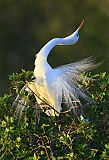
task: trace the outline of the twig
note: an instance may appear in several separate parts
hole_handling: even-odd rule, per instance
[[[44,136],[40,137],[42,141],[43,148],[45,149],[45,152],[48,158],[48,160],[52,160],[51,159],[48,153],[45,143],[43,139],[43,137]]]
[[[70,109],[63,112],[60,112],[60,114],[66,114],[72,111],[72,109],[79,108],[79,106],[72,106]]]
[[[72,100],[74,101],[70,101],[70,103],[78,103],[76,102],[80,103],[80,101],[78,100]],[[64,103],[67,104],[67,102],[62,102],[64,105]]]

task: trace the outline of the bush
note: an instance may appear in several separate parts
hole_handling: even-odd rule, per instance
[[[14,115],[15,110],[12,106],[15,96],[19,94],[21,89],[26,81],[31,81],[33,77],[33,72],[22,70],[21,74],[14,74],[9,77],[11,82],[10,93],[0,97],[0,155],[0,159],[7,160],[42,160],[46,159],[59,160],[67,159],[78,160],[83,160],[87,159],[96,160],[107,160],[109,157],[109,74],[103,73],[93,75],[89,72],[88,77],[96,79],[93,81],[83,81],[83,85],[88,89],[93,100],[90,104],[83,103],[82,118],[80,116],[76,117],[70,112],[66,114],[63,114],[58,117],[50,117],[45,114],[43,108],[41,111],[41,117],[39,123],[37,123],[36,111],[35,106],[35,100],[34,96],[29,94],[25,91],[19,95],[25,97],[28,102],[29,107],[25,110],[18,124],[19,117],[15,113]]]

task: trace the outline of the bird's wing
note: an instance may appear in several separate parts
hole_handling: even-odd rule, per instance
[[[77,101],[81,97],[88,101],[89,99],[89,98],[85,92],[87,92],[79,88],[79,85],[83,79],[86,79],[82,77],[81,74],[82,73],[86,71],[90,70],[96,67],[97,66],[92,58],[93,57],[88,57],[90,58],[86,58],[80,61],[73,63],[72,63],[65,65],[55,68],[55,69],[59,74],[58,78],[60,82],[59,86],[63,93],[63,96],[66,102],[66,103],[71,104],[70,102],[73,100],[73,101]]]

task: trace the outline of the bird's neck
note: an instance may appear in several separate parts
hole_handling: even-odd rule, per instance
[[[43,57],[41,58],[47,60],[47,58],[49,54],[53,47],[59,44],[60,42],[60,38],[55,38],[51,40],[40,50],[40,51],[37,56],[39,57]]]
[[[39,55],[47,60],[47,58],[50,52],[54,46],[59,45],[70,45],[74,44],[78,41],[79,37],[78,32],[78,28],[74,33],[69,36],[68,36],[64,38],[55,38],[51,40],[42,48],[38,54],[39,57]]]

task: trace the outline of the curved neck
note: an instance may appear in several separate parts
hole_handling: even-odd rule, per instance
[[[59,44],[60,42],[60,38],[55,38],[51,40],[40,50],[39,54],[40,53],[43,54],[44,57],[47,58],[49,54],[53,47]]]
[[[41,53],[41,57],[42,55],[46,60],[48,56],[53,47],[57,45],[70,45],[74,44],[78,41],[79,37],[78,32],[78,28],[74,33],[69,36],[68,36],[64,38],[55,38],[51,40],[42,48],[38,54],[40,55]]]

